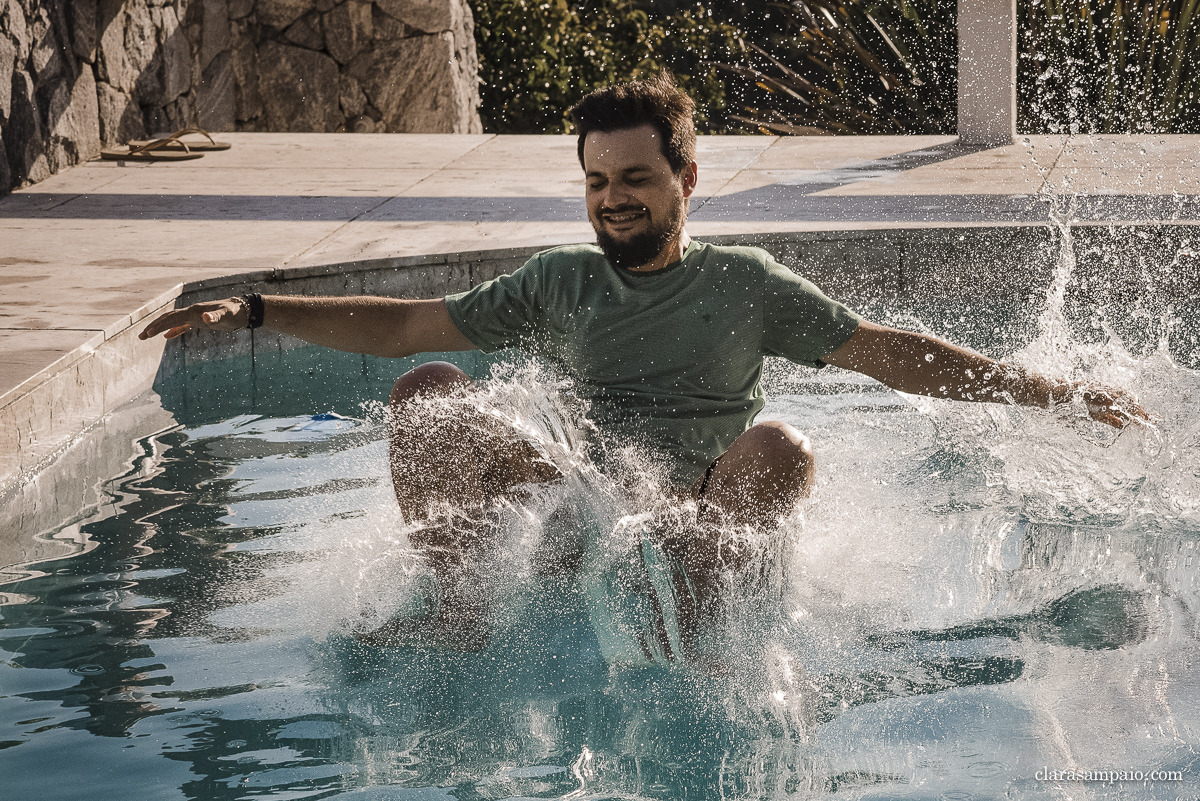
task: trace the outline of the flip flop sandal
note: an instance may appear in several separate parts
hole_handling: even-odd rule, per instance
[[[165,135],[156,140],[145,140],[133,141],[129,143],[132,148],[147,144],[152,141],[163,141],[184,146],[192,151],[200,152],[223,151],[232,148],[230,143],[215,141],[209,132],[199,127],[189,127],[175,132],[169,135]],[[196,134],[207,138],[208,142],[183,142],[181,137]]]
[[[105,160],[126,161],[177,161],[198,159],[202,157],[203,153],[191,152],[186,145],[176,140],[159,139],[146,142],[141,144],[131,143],[124,148],[108,149],[102,149],[101,158]]]

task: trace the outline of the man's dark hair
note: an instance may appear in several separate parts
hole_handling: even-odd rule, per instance
[[[570,116],[578,132],[578,157],[582,167],[586,137],[593,131],[609,132],[639,127],[646,124],[652,124],[660,133],[662,152],[676,175],[694,160],[696,139],[693,117],[695,105],[691,98],[678,88],[671,73],[665,69],[653,78],[613,85],[591,92],[570,110]]]

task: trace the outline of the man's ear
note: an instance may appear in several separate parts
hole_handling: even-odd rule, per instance
[[[681,171],[680,175],[684,197],[687,198],[692,195],[697,185],[698,177],[698,166],[696,162],[692,161]]]

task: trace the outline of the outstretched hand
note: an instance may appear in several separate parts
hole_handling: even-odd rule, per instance
[[[246,327],[249,319],[249,306],[239,298],[229,298],[223,300],[198,303],[185,308],[168,312],[155,319],[139,334],[139,339],[145,340],[165,332],[165,339],[173,339],[192,329],[206,329],[220,331],[235,331]]]
[[[1122,430],[1132,423],[1150,423],[1150,416],[1131,394],[1123,389],[1099,386],[1081,387],[1081,396],[1091,419]]]

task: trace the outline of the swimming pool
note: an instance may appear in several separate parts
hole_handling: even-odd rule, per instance
[[[25,566],[26,576],[1,588],[13,601],[0,609],[0,795],[7,798],[597,798],[1175,798],[1200,792],[1200,665],[1196,622],[1200,521],[1200,380],[1194,353],[1177,344],[1197,321],[1175,308],[1066,308],[1074,265],[1064,257],[1033,319],[1012,312],[1013,298],[988,297],[988,324],[945,303],[878,311],[886,320],[924,326],[1029,364],[1129,386],[1160,419],[1117,435],[1071,415],[904,398],[845,373],[769,365],[767,418],[790,420],[811,435],[820,464],[815,496],[786,523],[781,572],[769,589],[770,604],[720,636],[721,665],[700,670],[611,665],[602,657],[575,580],[539,577],[532,566],[552,508],[582,483],[546,493],[505,512],[506,559],[495,567],[496,636],[483,652],[365,646],[345,634],[358,618],[397,603],[415,571],[390,493],[379,399],[403,366],[305,349],[254,363],[254,395],[219,393],[214,377],[245,374],[245,362],[212,363],[192,374],[187,404],[163,391],[176,423],[139,441],[100,504],[48,535],[76,543],[74,556]],[[501,363],[489,388],[497,407],[517,408],[533,430],[552,432],[569,457],[571,423],[552,381]],[[1046,771],[1073,769],[1179,772],[1159,781],[1045,781]],[[464,366],[482,379],[493,375],[493,364],[468,355]]]

